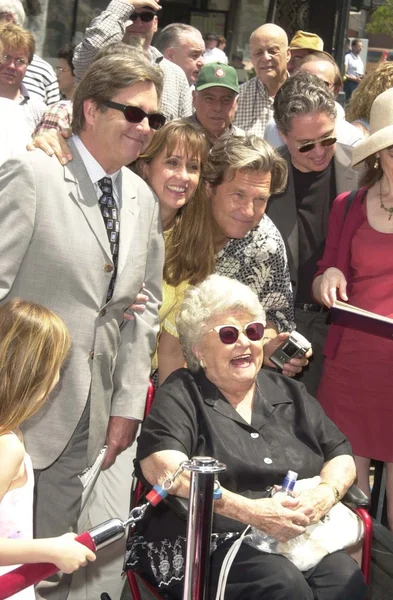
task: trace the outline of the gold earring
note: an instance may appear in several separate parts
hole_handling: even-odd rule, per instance
[[[203,370],[204,369],[206,368],[206,364],[203,358],[201,358],[200,361],[200,366]]]
[[[379,168],[379,156],[376,156],[375,161],[373,167],[375,170]]]

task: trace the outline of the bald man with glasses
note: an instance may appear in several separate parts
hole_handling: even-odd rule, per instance
[[[279,230],[285,241],[295,301],[295,319],[298,331],[312,343],[313,355],[309,364],[298,377],[306,386],[310,395],[316,395],[323,364],[323,349],[328,329],[327,310],[315,302],[311,293],[312,281],[324,249],[329,215],[333,201],[338,194],[358,188],[360,173],[351,169],[351,147],[337,142],[336,110],[334,98],[325,83],[315,75],[301,71],[286,81],[279,90],[274,101],[274,118],[284,144],[278,151],[287,162],[289,169],[287,186],[284,193],[270,197],[267,213]]]

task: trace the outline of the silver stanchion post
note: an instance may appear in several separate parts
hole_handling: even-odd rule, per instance
[[[210,457],[193,457],[191,461],[183,463],[183,469],[191,471],[188,520],[187,525],[187,546],[184,585],[183,600],[205,600],[206,596],[209,572],[210,549],[213,514],[213,497],[216,474],[225,470],[227,466]]]

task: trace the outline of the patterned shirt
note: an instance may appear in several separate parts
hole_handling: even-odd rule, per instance
[[[280,332],[285,331],[292,331],[295,327],[292,289],[285,246],[281,234],[268,216],[264,215],[259,225],[250,231],[243,239],[231,239],[226,246],[216,256],[216,273],[235,279],[248,286],[256,293],[266,312],[267,319],[275,324]]]
[[[240,86],[238,108],[234,120],[234,124],[244,130],[248,134],[253,134],[263,138],[266,125],[273,116],[273,106],[274,98],[270,96],[267,88],[256,76],[254,78],[244,83]]]
[[[125,26],[134,7],[125,0],[112,0],[105,11],[93,20],[86,30],[83,42],[79,44],[75,50],[73,60],[76,79],[80,79],[101,48],[113,43],[122,41],[125,31]],[[160,106],[163,113],[168,120],[185,117],[192,114],[192,100],[191,91],[184,71],[177,65],[169,61],[155,48],[150,46],[149,51],[151,62],[160,66],[164,76],[164,83]]]
[[[72,121],[72,102],[68,100],[64,100],[52,105],[45,113],[42,119],[34,131],[33,136],[34,137],[52,128],[56,129],[60,131],[64,129],[70,129]]]
[[[53,68],[50,64],[35,54],[34,54],[32,62],[28,66],[23,82],[30,93],[30,95],[37,97],[45,103],[45,104],[50,105],[60,101],[60,94],[57,77]]]

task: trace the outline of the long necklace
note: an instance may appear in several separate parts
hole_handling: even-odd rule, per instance
[[[382,185],[380,180],[380,194],[379,192],[380,200],[380,207],[385,211],[389,213],[389,219],[390,221],[393,215],[393,206],[389,207],[386,207],[383,202],[382,197]]]

